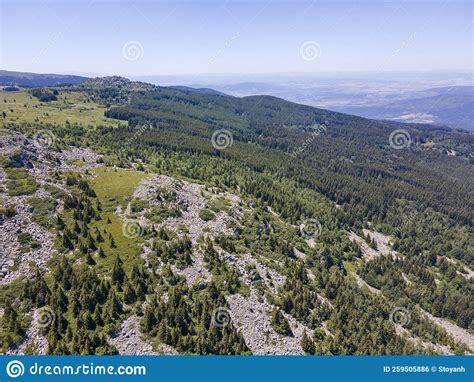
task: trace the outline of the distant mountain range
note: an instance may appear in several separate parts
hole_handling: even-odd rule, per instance
[[[332,109],[346,113],[376,119],[386,119],[407,122],[428,123],[448,126],[454,128],[460,128],[470,130],[474,130],[474,121],[473,117],[474,103],[474,87],[470,86],[454,86],[450,87],[435,88],[415,93],[412,97],[406,99],[393,102],[388,102],[382,105],[362,106],[349,106],[333,107]]]
[[[69,84],[73,85],[82,83],[88,79],[87,77],[72,75],[48,74],[41,74],[0,70],[0,85],[14,85],[24,87],[31,87],[52,86],[65,85]]]
[[[474,91],[472,75],[468,73],[393,73],[389,74],[369,73],[367,74],[294,74],[209,76],[190,77],[180,76],[151,76],[139,79],[161,85],[180,83],[195,88],[206,87],[234,96],[271,95],[293,102],[374,119],[386,119],[404,122],[429,123],[474,131],[472,112],[474,101]]]
[[[417,80],[412,78],[388,80],[377,78],[342,78],[291,76],[278,78],[266,77],[250,77],[242,75],[243,82],[238,82],[238,76],[227,79],[203,78],[198,82],[189,83],[186,78],[177,76],[151,76],[140,78],[144,81],[162,85],[168,82],[186,84],[170,86],[176,89],[202,94],[245,96],[250,95],[272,95],[294,102],[373,119],[392,120],[402,122],[427,123],[474,131],[474,120],[473,116],[474,104],[474,86],[451,86],[427,87],[431,84],[446,83],[440,80],[429,79]],[[0,70],[0,85],[14,85],[22,87],[33,87],[83,84],[89,78],[75,75],[40,74]],[[466,83],[465,77],[452,81],[455,83]]]
[[[474,86],[452,86],[429,88],[424,90],[404,91],[397,92],[397,88],[386,90],[382,84],[379,89],[371,85],[358,87],[351,83],[333,86],[326,84],[319,86],[301,87],[290,84],[276,84],[264,82],[245,82],[228,85],[219,85],[215,87],[226,93],[237,96],[267,94],[283,98],[294,102],[323,108],[372,119],[393,120],[401,122],[424,123],[443,125],[453,128],[459,128],[474,131],[474,120],[473,116],[474,104]]]
[[[196,88],[185,86],[172,86],[170,87],[179,90],[202,94],[222,95],[226,95],[227,94],[208,88]]]

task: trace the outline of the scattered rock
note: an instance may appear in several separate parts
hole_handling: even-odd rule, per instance
[[[172,354],[178,354],[177,351],[170,346],[163,344],[161,344],[157,352],[153,351],[151,344],[145,340],[139,329],[139,317],[132,315],[123,321],[119,332],[108,340],[108,342],[116,347],[120,355],[149,355]]]

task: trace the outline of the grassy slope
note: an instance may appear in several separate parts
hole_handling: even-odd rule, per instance
[[[0,91],[0,114],[4,111],[7,115],[5,119],[0,116],[0,121],[7,123],[18,123],[22,122],[52,124],[64,125],[66,122],[82,124],[84,126],[95,126],[99,125],[110,126],[118,126],[118,121],[104,117],[105,107],[93,102],[88,102],[85,96],[79,92],[67,91],[61,90],[57,101],[47,102],[41,102],[26,91],[12,92],[4,92]]]
[[[100,168],[95,171],[97,175],[92,182],[92,186],[103,208],[103,219],[99,221],[94,221],[90,224],[97,226],[102,233],[105,228],[114,238],[117,248],[110,248],[109,241],[103,234],[106,243],[103,243],[103,248],[106,254],[106,258],[102,259],[96,259],[98,264],[97,268],[98,272],[109,272],[112,268],[115,257],[118,254],[124,262],[125,269],[129,270],[134,263],[140,263],[141,259],[138,256],[141,251],[139,246],[140,238],[129,239],[122,234],[122,221],[114,212],[119,205],[125,208],[135,189],[139,182],[147,177],[144,172],[123,170],[115,170]],[[112,222],[107,225],[107,218]]]

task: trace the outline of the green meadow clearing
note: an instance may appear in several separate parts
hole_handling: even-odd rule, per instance
[[[21,123],[51,124],[64,126],[67,122],[71,124],[79,124],[85,127],[92,126],[118,126],[119,122],[113,119],[104,117],[105,106],[100,105],[91,101],[80,91],[59,90],[58,101],[41,102],[26,90],[11,92],[0,91],[0,120],[2,124]]]
[[[94,224],[103,235],[104,229],[113,236],[117,248],[111,248],[109,240],[104,241],[103,249],[106,255],[104,259],[96,258],[98,272],[110,272],[114,263],[116,255],[119,255],[124,263],[124,268],[128,270],[135,264],[140,264],[141,260],[139,254],[141,251],[139,244],[143,239],[139,236],[136,238],[129,238],[124,235],[122,229],[123,222],[114,212],[119,205],[124,209],[132,197],[133,193],[139,182],[146,178],[147,174],[139,171],[104,168],[100,168],[94,171],[95,176],[91,183],[92,188],[93,188],[102,207],[103,211],[101,220],[93,222],[91,228],[94,229]]]

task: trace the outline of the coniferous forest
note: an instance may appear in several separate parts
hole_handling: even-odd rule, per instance
[[[1,93],[2,129],[0,136],[0,229],[3,253],[0,286],[0,350],[7,354],[301,354],[324,355],[357,354],[469,354],[473,352],[474,198],[474,134],[437,126],[371,120],[296,104],[271,96],[238,97],[133,82],[117,76],[88,80],[81,84]],[[410,139],[405,148],[392,147],[390,133],[402,129]]]

